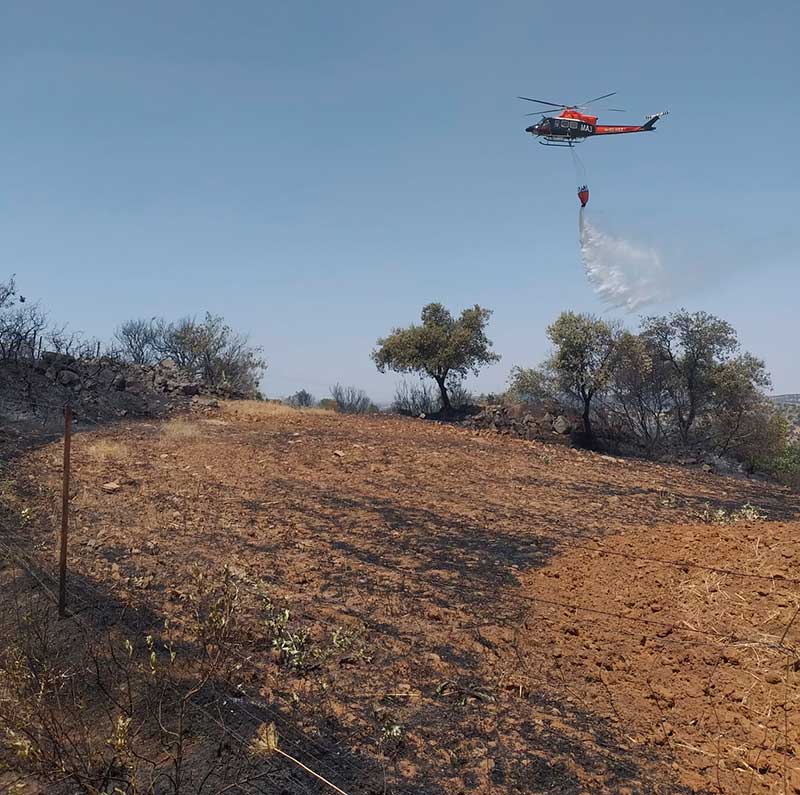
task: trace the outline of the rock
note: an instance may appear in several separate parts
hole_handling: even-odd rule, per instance
[[[342,458],[346,455],[345,454],[344,452],[340,450],[335,450],[333,454],[333,455],[337,457]]]
[[[167,358],[160,361],[158,366],[162,369],[172,371],[178,370],[178,365],[172,358]]]
[[[119,374],[115,375],[111,383],[112,387],[118,391],[124,391],[127,385],[127,381],[125,377],[122,373],[117,373]]]
[[[710,465],[713,469],[715,471],[722,474],[732,474],[741,473],[743,469],[742,465],[735,461],[726,458],[722,456],[715,455],[707,458],[706,463]]]
[[[64,369],[59,372],[57,379],[60,384],[64,386],[75,386],[81,383],[81,379],[79,375],[71,370]]]
[[[559,415],[553,423],[553,429],[556,433],[563,434],[567,434],[571,432],[572,427],[568,420],[562,415]]]
[[[101,487],[102,490],[107,493],[115,493],[121,490],[121,485],[115,481],[104,483]]]
[[[214,398],[207,397],[200,395],[194,395],[191,400],[192,405],[200,407],[214,408],[218,408],[220,404],[218,400]]]
[[[783,678],[780,672],[774,671],[770,671],[766,673],[764,678],[766,682],[770,684],[775,685],[779,684],[783,682]]]
[[[41,368],[45,370],[51,368],[59,369],[75,362],[75,358],[67,354],[50,351],[45,351],[39,356],[38,363]]]
[[[188,396],[193,396],[199,394],[201,390],[201,385],[197,384],[189,383],[185,383],[180,386],[180,390],[181,394]]]

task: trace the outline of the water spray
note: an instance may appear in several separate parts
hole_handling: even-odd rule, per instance
[[[632,312],[645,305],[666,299],[668,292],[661,257],[657,250],[635,242],[603,232],[588,220],[584,203],[579,212],[579,235],[581,256],[588,279],[601,299],[610,306]]]

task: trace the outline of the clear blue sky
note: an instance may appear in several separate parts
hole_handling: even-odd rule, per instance
[[[391,397],[395,377],[379,375],[367,356],[376,338],[394,326],[416,320],[423,304],[436,299],[457,310],[477,302],[494,310],[489,334],[504,359],[478,379],[477,389],[500,389],[513,364],[536,364],[548,350],[543,329],[562,309],[604,312],[583,275],[577,241],[575,178],[568,151],[541,147],[523,131],[529,109],[517,93],[567,103],[616,90],[614,121],[640,121],[646,113],[669,109],[656,134],[586,141],[580,150],[592,192],[591,209],[613,226],[664,249],[675,298],[650,310],[707,309],[734,323],[746,348],[766,359],[777,391],[800,391],[798,229],[798,97],[800,6],[797,2],[545,2],[303,2],[46,2],[6,0],[0,10],[0,276],[15,272],[23,293],[42,301],[54,318],[92,335],[107,337],[123,317],[219,312],[262,344],[271,365],[264,383],[270,396],[305,387],[321,397],[336,380],[365,387],[379,401]]]

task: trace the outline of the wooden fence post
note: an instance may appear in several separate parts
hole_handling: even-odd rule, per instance
[[[68,537],[69,503],[70,473],[70,455],[72,424],[72,409],[67,404],[64,408],[64,436],[63,459],[62,504],[59,568],[59,597],[58,608],[59,618],[66,617],[67,541]]]

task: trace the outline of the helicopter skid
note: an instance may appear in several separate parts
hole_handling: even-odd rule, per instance
[[[539,143],[546,146],[565,147],[572,147],[585,139],[581,138],[575,138],[570,140],[546,138],[545,140],[540,140]]]

